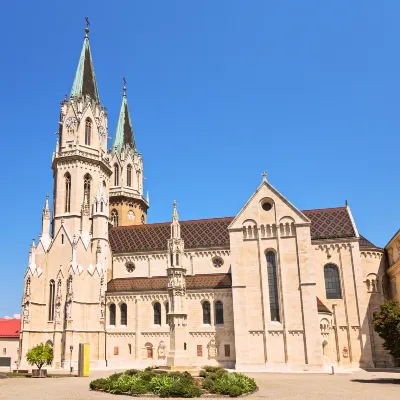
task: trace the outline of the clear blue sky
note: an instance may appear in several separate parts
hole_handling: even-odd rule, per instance
[[[300,209],[343,206],[348,199],[360,232],[382,247],[399,227],[399,205],[400,187],[396,168],[400,145],[400,42],[400,1],[269,1],[265,0],[141,1],[26,1],[2,2],[0,12],[0,39],[1,43],[0,84],[1,133],[3,142],[3,172],[0,207],[3,211],[1,235],[0,316],[20,311],[20,301],[31,239],[40,233],[42,209],[46,192],[52,194],[51,154],[55,146],[60,100],[70,91],[84,36],[84,17],[89,14],[91,46],[100,96],[109,113],[109,134],[113,136],[121,99],[122,76],[127,76],[129,102],[138,148],[143,153],[146,180],[145,188],[150,194],[149,222],[170,221],[173,199],[178,200],[181,220],[235,215],[260,183],[262,171],[266,170],[270,182]]]

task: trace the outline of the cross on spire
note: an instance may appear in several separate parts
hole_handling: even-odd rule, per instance
[[[262,174],[263,181],[267,181],[267,173],[264,171]]]
[[[86,36],[84,37],[88,37],[89,29],[90,21],[89,23],[89,18],[87,15],[85,18],[86,24],[86,29],[85,27]]]
[[[124,97],[126,94],[126,90],[127,90],[126,86],[126,82],[127,82],[125,77],[123,77],[123,81],[124,85],[123,87]]]

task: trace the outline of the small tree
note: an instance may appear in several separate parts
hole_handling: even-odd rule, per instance
[[[395,357],[396,359],[400,358],[400,307],[396,301],[390,300],[392,301],[387,301],[380,306],[380,312],[374,315],[373,324],[374,329],[378,334],[384,341],[384,348],[389,351],[391,355]]]
[[[50,365],[53,360],[53,348],[47,344],[41,343],[28,351],[26,355],[27,362],[31,365],[36,365],[39,371],[45,365]]]

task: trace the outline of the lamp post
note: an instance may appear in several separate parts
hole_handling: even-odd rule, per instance
[[[72,373],[72,359],[73,345],[70,345],[70,376]]]

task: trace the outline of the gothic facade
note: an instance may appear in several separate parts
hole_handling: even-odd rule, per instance
[[[25,355],[28,349],[41,342],[49,342],[54,348],[53,368],[68,368],[77,365],[79,343],[90,343],[91,367],[128,367],[157,364],[178,367],[218,364],[240,370],[320,370],[332,365],[342,368],[377,367],[392,366],[392,359],[384,350],[371,325],[373,311],[389,294],[385,283],[386,263],[384,252],[359,234],[349,206],[300,211],[263,177],[260,185],[235,217],[186,221],[179,221],[177,207],[174,201],[171,223],[147,224],[149,199],[143,195],[143,159],[136,147],[125,87],[118,121],[111,148],[107,149],[107,110],[100,102],[87,30],[70,96],[61,103],[58,138],[52,162],[54,181],[52,211],[47,196],[42,214],[42,230],[38,241],[31,244],[22,300],[22,320],[20,346],[21,368],[26,364]]]

